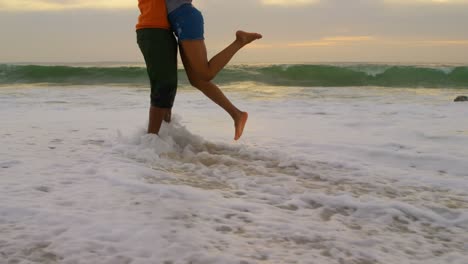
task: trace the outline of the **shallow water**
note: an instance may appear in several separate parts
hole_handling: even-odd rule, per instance
[[[240,108],[249,111],[250,119],[243,139],[236,144],[232,140],[234,130],[228,116],[196,91],[182,89],[177,98],[174,120],[171,125],[164,125],[159,137],[144,134],[147,111],[147,91],[122,87],[18,87],[0,90],[1,128],[0,169],[0,257],[8,263],[322,263],[466,263],[468,259],[468,148],[468,109],[465,104],[451,102],[460,90],[440,89],[330,88],[270,87],[248,82],[223,87]]]

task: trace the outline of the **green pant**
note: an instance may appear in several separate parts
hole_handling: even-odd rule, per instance
[[[151,105],[156,107],[165,108],[172,108],[176,94],[178,77],[177,74],[177,42],[172,32],[169,30],[154,28],[137,29],[137,42],[146,62],[147,70],[151,86]]]

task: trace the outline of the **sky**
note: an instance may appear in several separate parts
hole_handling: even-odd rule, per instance
[[[234,63],[302,63],[325,62],[383,62],[406,63],[468,63],[468,0],[235,0],[193,0],[194,5],[204,13],[206,45],[211,56],[233,41],[236,29],[262,33],[264,38],[241,51],[235,58]],[[29,62],[142,62],[142,57],[136,43],[135,26],[139,12],[136,0],[0,0],[0,63]]]

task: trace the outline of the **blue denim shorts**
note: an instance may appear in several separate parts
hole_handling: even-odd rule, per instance
[[[204,40],[204,20],[201,12],[195,8],[192,4],[186,3],[188,4],[184,4],[173,11],[167,16],[171,25],[171,28],[177,36],[179,41],[188,40]]]

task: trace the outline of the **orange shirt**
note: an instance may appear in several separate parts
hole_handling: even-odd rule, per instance
[[[168,21],[167,15],[166,2],[165,0],[138,0],[138,6],[140,10],[140,15],[138,19],[138,23],[136,26],[137,29],[148,28],[157,28],[170,29],[170,25]]]

